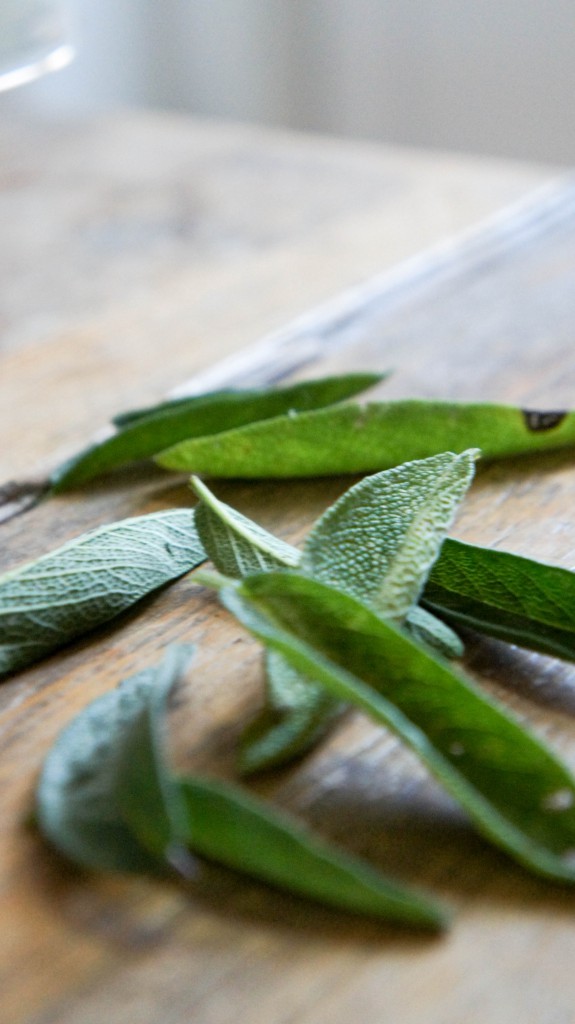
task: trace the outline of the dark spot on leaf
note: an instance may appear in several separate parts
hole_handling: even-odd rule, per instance
[[[563,421],[567,414],[566,411],[551,411],[521,410],[528,430],[535,432],[544,431],[555,428]]]

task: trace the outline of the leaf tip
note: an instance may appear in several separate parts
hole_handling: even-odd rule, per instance
[[[176,873],[181,878],[186,881],[194,881],[198,879],[200,872],[199,862],[197,857],[193,855],[189,849],[183,844],[174,842],[169,844],[165,850],[164,855],[166,862]]]

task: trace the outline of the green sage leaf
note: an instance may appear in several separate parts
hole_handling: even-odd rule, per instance
[[[140,846],[160,863],[174,867],[187,876],[194,873],[195,867],[188,851],[189,825],[187,811],[181,790],[167,764],[167,740],[166,715],[169,696],[178,680],[183,674],[193,655],[193,647],[188,644],[169,647],[163,661],[146,679],[146,685],[141,690],[141,700],[117,741],[115,752],[115,799],[121,814]]]
[[[420,592],[456,510],[472,480],[476,451],[456,455],[445,453],[371,476],[351,488],[319,519],[306,539],[302,556],[295,548],[276,548],[277,542],[266,532],[217,501],[206,486],[197,481],[195,489],[204,502],[195,513],[200,536],[216,567],[226,575],[241,579],[250,573],[297,565],[310,576],[332,584],[366,602],[379,614],[405,624],[419,639],[449,653],[460,653],[461,644],[449,627],[415,609]],[[266,702],[263,710],[242,736],[239,765],[244,774],[277,766],[308,750],[326,731],[344,707],[315,682],[302,677],[279,654],[269,654],[267,660]]]
[[[192,478],[192,486],[200,501],[195,511],[195,521],[199,536],[207,554],[219,571],[228,576],[239,578],[256,572],[285,567],[296,567],[301,557],[299,550],[280,540],[225,503],[218,500],[212,492],[197,478]]]
[[[294,819],[238,788],[216,780],[191,778],[179,780],[189,811],[190,835],[194,849],[198,854],[275,886],[333,907],[382,919],[435,930],[444,926],[446,921],[443,911],[430,899],[387,878],[363,861],[325,842]]]
[[[282,888],[343,909],[435,930],[445,924],[444,913],[429,899],[390,880],[360,860],[324,842],[289,817],[229,784],[195,777],[178,777],[170,771],[166,757],[165,715],[169,692],[188,664],[192,647],[170,647],[162,664],[126,680],[120,687],[91,703],[61,734],[45,761],[37,792],[37,821],[46,838],[68,858],[91,869],[131,872],[163,873],[170,866],[188,878],[196,870],[190,851]]]
[[[119,428],[118,432],[98,443],[90,446],[58,467],[50,477],[51,493],[57,494],[74,488],[105,472],[134,461],[149,458],[183,440],[199,436],[209,436],[256,421],[284,414],[289,416],[294,410],[309,410],[336,403],[353,396],[381,381],[385,375],[367,373],[348,375],[298,383],[287,387],[240,391],[220,391],[188,398],[178,399],[145,409],[123,414],[113,421]]]
[[[396,732],[415,752],[466,811],[482,834],[531,870],[554,879],[575,883],[575,779],[546,747],[503,710],[442,661],[436,659],[390,623],[383,621],[356,599],[303,576],[285,571],[251,577],[239,584],[223,583],[222,601],[250,631],[272,649],[280,652],[296,669],[315,678],[340,699],[347,700]]]
[[[488,460],[575,446],[575,414],[525,412],[512,406],[415,400],[365,404],[347,404],[289,416],[284,415],[224,432],[212,437],[200,437],[179,443],[156,456],[156,461],[165,468],[217,477],[266,478],[320,476],[381,470],[411,460],[425,458],[443,451],[477,447]]]
[[[311,749],[326,733],[347,705],[336,699],[324,688],[292,666],[280,653],[268,651],[266,655],[266,682],[264,706],[244,731],[241,737],[237,768],[245,775],[281,766]]]
[[[146,595],[197,566],[206,557],[195,528],[191,510],[175,510],[128,519],[99,528],[32,562],[26,564],[0,577],[0,675],[22,668],[120,614]]]
[[[210,433],[229,428],[221,426],[217,404],[223,400],[227,410],[226,421],[234,420],[234,426],[277,415],[292,409],[307,410],[334,404],[361,393],[386,379],[387,373],[365,372],[313,379],[277,388],[243,389],[229,389],[203,394],[172,399],[149,407],[132,410],[116,415],[111,422],[122,429],[136,422],[169,415],[179,416],[183,413],[203,409],[205,422],[210,429],[204,432]]]
[[[457,625],[466,626],[511,643],[568,660],[575,660],[575,574],[570,570],[545,564],[507,552],[480,547],[449,539],[445,543],[427,582],[423,596],[426,607]]]
[[[323,688],[302,677],[281,656],[270,652],[266,658],[266,700],[262,710],[244,732],[241,739],[238,766],[242,773],[246,774],[280,765],[313,745],[328,728],[341,706]],[[221,501],[197,478],[192,478],[192,485],[201,502],[196,508],[195,519],[200,538],[208,555],[219,571],[232,578],[242,578],[255,572],[297,566],[302,556],[299,550],[281,541],[252,521]]]
[[[408,612],[405,623],[408,633],[416,640],[446,658],[462,658],[465,652],[464,645],[459,636],[445,623],[420,605],[416,605]]]
[[[416,610],[417,601],[456,510],[472,481],[476,451],[456,455],[445,453],[388,470],[366,478],[344,493],[318,520],[305,540],[299,568],[305,574],[334,586],[368,604],[379,615],[405,625],[419,639],[445,650],[458,651],[458,638],[448,627]],[[266,706],[242,737],[239,766],[245,773],[277,766],[308,750],[323,735],[344,707],[313,680],[303,677],[278,654],[268,655]],[[217,565],[227,575],[239,575]],[[260,568],[274,569],[271,563]]]
[[[425,582],[456,511],[472,481],[477,450],[457,455],[447,452],[422,460],[410,462],[366,478],[351,488],[323,514],[314,526],[305,541],[300,566],[302,573],[334,586],[366,603],[380,616],[402,624],[412,607],[417,604]]]
[[[170,781],[162,762],[163,715],[168,693],[189,662],[194,648],[183,645],[169,649],[163,662],[127,679],[116,689],[91,702],[61,733],[45,760],[37,789],[37,822],[44,835],[60,852],[76,863],[91,869],[130,872],[164,872],[165,858],[176,837],[181,838],[179,792]]]

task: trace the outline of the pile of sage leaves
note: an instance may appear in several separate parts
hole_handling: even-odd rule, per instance
[[[110,434],[53,469],[47,489],[51,495],[72,490],[101,475],[143,459],[153,458],[159,466],[179,472],[194,473],[212,477],[275,478],[305,477],[372,472],[448,450],[481,449],[483,459],[495,459],[575,446],[575,412],[539,411],[489,403],[468,403],[415,399],[359,404],[348,400],[386,379],[386,374],[354,373],[298,383],[282,388],[219,391],[187,398],[180,398],[115,416]]]
[[[463,810],[482,836],[530,871],[562,883],[575,883],[575,779],[549,748],[462,672],[460,626],[568,660],[575,660],[575,573],[515,555],[459,542],[445,536],[471,483],[479,450],[491,458],[575,444],[575,414],[522,412],[509,407],[413,401],[357,406],[345,401],[381,378],[367,374],[311,382],[266,392],[225,392],[170,403],[118,417],[114,436],[87,450],[52,474],[54,494],[137,458],[154,456],[161,465],[216,476],[304,475],[379,470],[348,489],[316,522],[299,551],[219,500],[198,477],[191,481],[199,501],[195,508],[144,516],[103,527],[0,578],[0,673],[19,669],[116,616],[150,592],[211,559],[216,571],[201,570],[193,578],[218,591],[224,607],[266,647],[266,694],[262,713],[245,729],[237,765],[243,775],[279,766],[311,749],[348,706],[355,706],[400,737]],[[153,873],[190,880],[204,857],[335,907],[424,928],[443,928],[447,915],[434,899],[392,879],[323,840],[238,785],[196,776],[182,776],[171,767],[167,741],[168,700],[184,673],[194,672],[191,646],[170,647],[160,665],[145,669],[87,706],[62,732],[46,759],[38,785],[36,818],[43,835],[66,857],[90,869]]]

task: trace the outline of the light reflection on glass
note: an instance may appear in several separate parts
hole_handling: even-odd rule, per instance
[[[68,25],[62,5],[56,0],[0,0],[0,91],[7,90],[31,81],[48,72],[57,70],[67,65],[75,54],[68,38]]]

